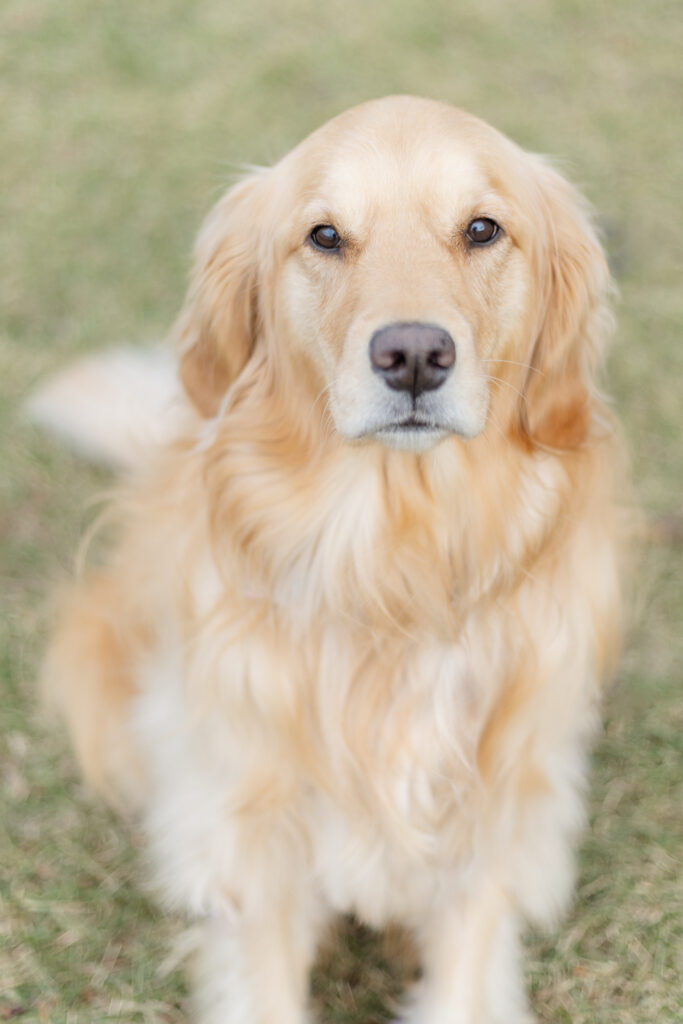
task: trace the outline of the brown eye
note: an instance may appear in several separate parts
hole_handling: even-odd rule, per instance
[[[317,225],[311,232],[309,237],[312,243],[317,249],[325,251],[337,251],[341,248],[342,240],[340,236],[334,227],[330,225]]]
[[[496,239],[501,230],[498,224],[490,218],[477,218],[469,224],[466,234],[468,239],[473,243],[477,245],[483,245],[491,242]]]

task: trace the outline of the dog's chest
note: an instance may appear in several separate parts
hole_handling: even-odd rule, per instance
[[[473,839],[472,799],[475,791],[477,741],[484,709],[483,694],[475,684],[464,648],[454,645],[392,643],[363,648],[357,637],[335,629],[307,653],[311,675],[298,677],[305,695],[303,704],[284,727],[292,732],[281,737],[285,756],[290,753],[293,776],[292,812],[303,824],[311,852],[312,870],[331,906],[342,912],[352,911],[369,924],[380,927],[392,919],[415,922],[436,897],[444,878],[470,858]]]
[[[323,629],[298,644],[282,633],[277,640],[258,637],[239,653],[246,660],[237,670],[253,683],[248,695],[254,718],[250,732],[261,735],[260,771],[269,760],[273,776],[292,778],[291,797],[299,806],[317,858],[319,871],[330,879],[354,879],[362,886],[368,866],[381,861],[388,881],[395,858],[436,865],[458,857],[469,840],[466,815],[474,785],[477,742],[486,708],[486,686],[476,684],[470,655],[464,646],[393,637],[383,642],[363,636],[357,626]],[[395,873],[405,879],[405,863]],[[379,883],[371,875],[373,892]]]
[[[487,703],[485,688],[477,678],[470,645],[422,643],[407,639],[378,642],[352,626],[334,627],[296,638],[280,628],[255,628],[236,642],[218,644],[210,657],[207,643],[195,645],[201,660],[155,666],[146,676],[137,724],[159,783],[156,820],[163,822],[164,850],[171,830],[185,862],[197,860],[197,872],[206,882],[206,896],[192,897],[193,907],[212,907],[212,877],[229,876],[219,886],[231,887],[233,851],[247,846],[252,862],[265,827],[270,851],[281,844],[280,859],[303,858],[334,908],[358,911],[366,921],[379,925],[392,918],[411,920],[434,895],[444,871],[469,858],[473,839],[472,801],[476,790],[476,748]],[[155,740],[161,731],[167,740],[163,747]]]

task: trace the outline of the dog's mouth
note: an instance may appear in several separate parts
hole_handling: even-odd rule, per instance
[[[425,452],[433,447],[441,440],[451,433],[450,429],[437,422],[412,415],[406,418],[388,422],[374,432],[375,438],[390,448],[417,453]]]
[[[441,431],[444,429],[441,425],[432,421],[423,420],[413,416],[411,416],[405,419],[382,426],[382,431],[400,432],[403,431]]]

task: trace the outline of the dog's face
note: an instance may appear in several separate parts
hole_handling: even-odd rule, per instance
[[[525,260],[514,242],[515,223],[507,196],[494,183],[487,164],[450,121],[409,124],[390,114],[345,125],[324,142],[325,157],[307,177],[289,227],[290,248],[282,269],[289,339],[320,367],[337,431],[348,440],[375,438],[394,447],[424,448],[452,432],[469,438],[484,429],[489,401],[486,362],[506,341],[519,316],[519,296],[528,289]]]
[[[594,304],[605,275],[600,251],[571,190],[555,173],[484,124],[452,107],[398,96],[368,104],[343,114],[315,133],[276,166],[239,185],[217,208],[200,239],[197,280],[183,319],[186,387],[202,409],[214,412],[219,398],[261,342],[271,359],[288,363],[289,379],[302,383],[317,403],[324,403],[340,436],[351,442],[374,440],[393,447],[422,452],[450,434],[473,438],[485,428],[493,398],[506,410],[524,400],[521,416],[530,417],[527,405],[541,389],[529,374],[567,376],[566,394],[577,404],[570,380],[581,370],[574,336]]]

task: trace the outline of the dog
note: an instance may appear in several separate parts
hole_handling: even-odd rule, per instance
[[[415,1024],[516,1024],[531,1020],[521,974],[519,940],[525,922],[552,923],[567,903],[573,882],[572,848],[582,823],[588,751],[620,642],[623,458],[619,429],[595,382],[611,324],[609,271],[584,201],[551,166],[471,115],[437,101],[399,96],[368,102],[329,121],[271,168],[253,171],[217,202],[199,236],[189,292],[174,332],[185,411],[116,504],[119,532],[111,555],[64,596],[45,669],[45,689],[66,721],[87,780],[144,822],[154,880],[166,904],[195,920],[202,936],[194,976],[195,1018],[203,1024],[302,1024],[307,1018],[308,975],[320,936],[334,915],[351,912],[374,929],[398,922],[415,937],[423,970],[402,1018]]]

